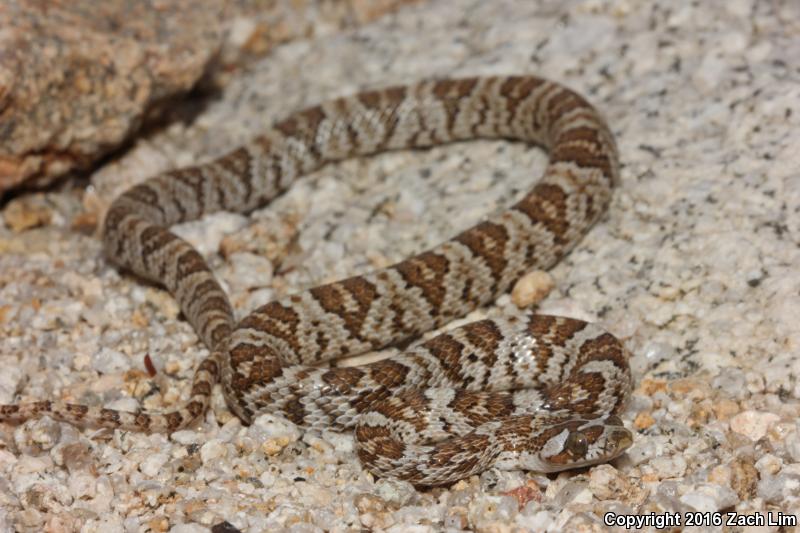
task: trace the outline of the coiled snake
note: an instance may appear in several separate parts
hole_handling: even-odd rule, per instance
[[[42,415],[77,424],[145,431],[175,431],[205,413],[213,386],[219,379],[229,408],[247,424],[259,413],[278,413],[307,428],[354,429],[361,463],[378,475],[406,479],[419,486],[446,484],[492,467],[554,471],[611,460],[631,445],[632,436],[617,416],[631,387],[627,353],[619,341],[598,327],[574,319],[532,314],[474,322],[415,345],[399,356],[359,367],[325,368],[318,363],[396,344],[448,323],[503,294],[526,270],[553,266],[578,240],[606,208],[619,170],[613,137],[595,109],[579,95],[553,82],[526,75],[439,80],[360,93],[295,112],[252,142],[210,163],[167,172],[130,189],[112,203],[104,223],[104,250],[110,261],[165,286],[212,354],[197,368],[188,402],[165,414],[130,413],[53,401],[0,406],[0,420],[21,420]],[[269,303],[237,323],[227,297],[200,254],[168,230],[168,226],[220,210],[249,211],[273,199],[299,177],[328,162],[390,150],[419,148],[478,138],[500,138],[540,144],[550,151],[545,175],[521,201],[434,248],[379,271],[327,284]]]

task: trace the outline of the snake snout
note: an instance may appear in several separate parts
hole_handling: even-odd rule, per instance
[[[609,461],[619,456],[633,444],[633,434],[623,424],[619,417],[613,415],[604,419],[584,420],[574,420],[562,426],[560,432],[554,432],[553,436],[542,447],[538,455],[544,470],[552,472],[557,471],[588,466]]]

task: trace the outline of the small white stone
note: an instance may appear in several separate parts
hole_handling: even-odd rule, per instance
[[[332,455],[334,454],[334,449],[332,445],[321,437],[313,432],[305,432],[302,437],[303,442],[309,445],[313,449],[325,456]]]
[[[100,457],[98,460],[99,464],[102,465],[102,471],[107,474],[112,474],[127,466],[124,462],[123,454],[118,449],[111,447],[104,447]]]
[[[217,439],[212,439],[204,444],[200,449],[200,455],[204,464],[216,459],[218,459],[226,457],[228,452],[227,445],[223,442]]]
[[[757,489],[757,495],[765,501],[769,503],[785,503],[790,496],[796,498],[800,493],[800,475],[784,473],[774,476],[766,476],[759,481]]]
[[[226,212],[219,212],[207,216],[201,221],[192,221],[172,227],[174,233],[188,242],[203,256],[207,256],[219,249],[220,243],[225,235],[242,228],[249,223],[248,218],[238,213]]]
[[[400,507],[413,500],[417,494],[416,490],[409,482],[393,479],[381,479],[376,483],[375,490],[375,494],[383,500]]]
[[[261,442],[261,448],[266,455],[274,455],[280,452],[287,446],[295,442],[300,438],[301,434],[296,425],[282,418],[269,414],[258,416],[247,430],[249,436],[257,442]]]
[[[493,530],[497,528],[499,524],[506,524],[513,520],[518,513],[518,501],[514,498],[510,496],[498,496],[482,495],[475,499],[470,506],[468,515],[470,523],[478,530]]]
[[[720,390],[726,394],[729,398],[736,400],[744,399],[747,393],[747,381],[745,373],[741,369],[734,367],[725,367],[720,369],[719,373],[712,381],[712,387]]]
[[[423,215],[428,208],[428,200],[416,192],[411,189],[406,188],[401,190],[396,205],[395,218],[402,220],[414,220]]]
[[[15,394],[20,382],[24,376],[24,371],[19,364],[8,364],[0,374],[0,403],[8,404],[13,403]]]
[[[150,477],[156,477],[162,469],[169,458],[167,454],[163,452],[159,452],[148,455],[140,464],[139,468],[141,472]]]
[[[578,504],[590,504],[592,501],[594,496],[589,488],[585,487],[584,489],[578,492],[572,502]]]
[[[769,475],[775,475],[780,471],[783,466],[783,461],[778,457],[772,454],[768,453],[757,460],[754,467],[758,470],[762,477]]]
[[[761,393],[765,391],[766,385],[765,380],[763,374],[757,371],[749,371],[745,373],[747,384],[747,390],[752,394],[757,394]]]
[[[228,260],[230,268],[230,272],[227,278],[231,286],[239,290],[248,290],[265,287],[269,287],[272,282],[273,272],[273,266],[271,261],[264,257],[247,252],[237,252],[229,256]]]
[[[648,465],[653,469],[660,479],[672,478],[676,478],[681,476],[685,473],[687,465],[686,461],[682,455],[675,455],[673,456],[664,456],[656,457],[650,461]]]
[[[104,406],[105,408],[112,409],[125,412],[136,412],[141,406],[136,398],[128,397],[124,397],[126,398],[121,398],[107,402]]]
[[[631,486],[626,477],[619,471],[610,465],[605,464],[597,466],[591,470],[589,477],[589,489],[597,498],[602,500],[615,499],[620,500],[624,498],[630,490]]]
[[[18,462],[17,457],[9,451],[4,449],[0,449],[0,470],[4,471]]]
[[[711,94],[720,83],[724,75],[728,70],[728,63],[721,58],[716,52],[709,52],[704,58],[692,76],[692,80],[696,88],[700,90],[703,94]]]
[[[724,3],[725,9],[735,16],[738,17],[746,17],[751,15],[753,10],[753,0],[730,0]]]
[[[519,308],[527,308],[539,302],[545,298],[554,287],[554,281],[550,274],[544,271],[537,270],[527,273],[518,280],[514,286],[511,295],[512,302]]]
[[[124,372],[131,368],[131,361],[126,355],[116,350],[106,347],[102,347],[92,358],[92,368],[97,371],[104,374],[110,374]]]
[[[768,58],[773,48],[773,44],[767,41],[762,41],[762,42],[750,48],[745,52],[748,62],[755,63],[761,62]]]
[[[242,16],[232,17],[227,34],[228,42],[237,49],[245,48],[248,40],[250,40],[258,29],[256,22],[253,18]]]
[[[738,503],[739,499],[736,493],[730,488],[715,484],[703,484],[680,497],[680,501],[700,512],[716,512],[728,507],[731,507]]]
[[[675,348],[669,344],[662,342],[649,342],[642,351],[644,357],[651,366],[659,363],[662,361],[670,359],[675,355]]]
[[[93,511],[99,514],[103,514],[108,513],[114,500],[114,492],[112,484],[108,476],[102,475],[96,479],[95,488],[95,495],[89,503],[89,508]]]
[[[34,453],[52,449],[61,439],[61,424],[48,417],[38,419],[30,420],[17,427],[14,432],[14,440],[18,448],[23,451],[29,453]]]
[[[756,441],[764,437],[771,426],[781,419],[778,415],[772,413],[749,410],[738,414],[730,419],[730,424],[731,430],[735,432],[746,436],[752,440]]]
[[[345,433],[326,430],[322,432],[322,437],[333,446],[337,454],[344,455],[353,454],[355,447],[355,440],[352,433]]]
[[[182,445],[186,445],[195,444],[200,442],[206,438],[200,433],[195,431],[187,430],[181,430],[174,432],[170,435],[170,439]]]
[[[571,503],[590,503],[593,496],[588,487],[588,483],[580,479],[567,481],[558,491],[554,498],[555,502],[561,507],[564,507]],[[547,488],[546,496],[552,492],[551,487]]]
[[[521,512],[516,518],[517,525],[525,531],[545,531],[558,530],[554,527],[556,518],[551,512],[541,509],[541,504],[537,502],[531,501],[523,508]]]
[[[786,446],[789,453],[793,461],[800,464],[800,421],[797,422],[798,429],[791,434],[787,439]]]
[[[96,476],[89,472],[81,470],[70,474],[67,481],[70,493],[75,499],[88,498],[93,498],[96,492]]]

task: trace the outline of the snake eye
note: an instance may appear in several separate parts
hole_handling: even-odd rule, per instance
[[[564,444],[564,449],[574,457],[584,457],[588,449],[588,441],[586,436],[582,432],[576,431],[569,432],[569,434]]]

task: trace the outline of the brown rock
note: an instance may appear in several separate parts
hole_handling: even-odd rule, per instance
[[[377,2],[306,0],[277,0],[267,3],[256,0],[177,0],[166,2],[131,0],[83,0],[32,2],[25,0],[0,1],[0,51],[0,176],[0,194],[22,183],[34,186],[46,185],[67,172],[86,169],[107,153],[118,148],[149,119],[157,117],[170,101],[188,91],[203,78],[211,84],[219,84],[251,57],[262,55],[280,42],[357,25],[418,0],[384,0]]]
[[[731,486],[742,500],[751,500],[755,495],[757,486],[759,479],[759,474],[753,464],[754,462],[751,457],[740,457],[730,463],[732,477],[731,482]]]
[[[643,378],[640,383],[637,392],[647,396],[651,396],[658,392],[662,392],[666,390],[667,384],[664,380],[648,378]]]
[[[17,232],[21,232],[31,228],[48,225],[51,221],[52,217],[52,210],[41,195],[30,195],[23,196],[10,202],[3,211],[3,219],[12,231]]]
[[[720,420],[724,421],[729,420],[733,416],[739,413],[740,409],[738,403],[729,399],[721,399],[715,403],[713,407],[716,417]]]
[[[649,412],[640,412],[636,417],[633,423],[635,428],[638,430],[643,430],[648,428],[655,424],[655,420]]]
[[[11,0],[0,4],[0,24],[5,30],[0,38],[0,48],[6,51],[0,59],[0,176],[0,192],[25,181],[39,186],[72,169],[86,168],[90,163],[117,146],[140,126],[145,112],[164,99],[188,90],[202,74],[221,41],[221,30],[214,16],[211,0],[181,0],[155,5],[133,0],[42,2]]]
[[[503,495],[511,496],[517,499],[519,508],[520,509],[524,508],[527,503],[531,501],[541,502],[543,498],[543,494],[541,489],[533,480],[529,480],[525,484],[510,490],[503,493]]]

